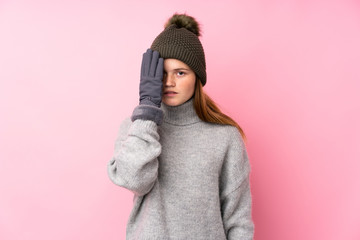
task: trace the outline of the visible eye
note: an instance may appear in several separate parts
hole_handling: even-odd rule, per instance
[[[181,71],[180,70],[177,74],[180,76],[184,76],[186,73]]]

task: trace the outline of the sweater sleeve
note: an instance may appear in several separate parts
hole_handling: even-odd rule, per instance
[[[154,185],[158,174],[158,161],[157,157],[161,154],[161,146],[159,142],[160,137],[157,131],[157,124],[153,121],[149,120],[137,119],[132,122],[128,117],[121,124],[115,144],[114,154],[107,167],[108,171],[108,175],[112,182],[131,191],[138,196],[144,195],[150,191]]]
[[[236,128],[232,128],[231,137],[225,159],[224,160],[221,174],[220,185],[220,196],[222,216],[225,232],[228,240],[238,239],[247,240],[253,239],[254,231],[254,225],[252,219],[252,201],[249,178],[250,170],[250,166],[246,149],[240,134]]]

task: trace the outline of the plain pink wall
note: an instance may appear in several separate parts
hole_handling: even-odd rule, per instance
[[[208,81],[205,89],[229,115],[236,119],[246,132],[248,139],[247,145],[252,167],[253,214],[256,228],[255,240],[295,240],[299,239],[360,240],[360,126],[360,46],[360,5],[358,1],[177,1],[51,1],[40,0],[28,1],[0,1],[0,235],[0,239],[125,239],[126,221],[132,205],[132,193],[116,186],[107,178],[106,165],[112,156],[117,130],[123,118],[130,115],[138,100],[139,72],[142,54],[161,30],[164,23],[175,11],[195,16],[203,25],[203,43],[207,57]]]

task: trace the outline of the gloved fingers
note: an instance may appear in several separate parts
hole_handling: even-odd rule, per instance
[[[148,76],[149,74],[150,67],[152,55],[152,51],[151,49],[147,49],[146,53],[143,54],[143,61],[144,67],[144,71],[142,72],[143,76]]]
[[[150,68],[149,72],[149,76],[154,77],[155,77],[157,65],[158,65],[159,53],[158,51],[153,51],[152,56]]]
[[[164,64],[164,60],[163,58],[159,58],[159,59],[156,70],[156,75],[154,76],[159,77],[160,77],[162,81],[163,75]]]

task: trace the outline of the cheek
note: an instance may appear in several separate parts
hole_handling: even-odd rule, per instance
[[[194,91],[195,87],[195,80],[193,78],[189,78],[189,80],[188,78],[186,82],[185,80],[183,87],[187,89],[186,90],[190,93],[192,93]]]

